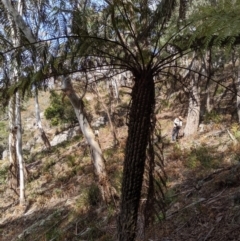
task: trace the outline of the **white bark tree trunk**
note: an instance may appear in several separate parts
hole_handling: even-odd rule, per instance
[[[210,113],[212,111],[213,107],[213,99],[211,95],[211,83],[210,79],[212,75],[211,62],[211,50],[207,50],[206,53],[204,60],[205,64],[205,68],[206,76],[208,76],[207,82],[206,93],[206,109],[207,113]]]
[[[16,151],[16,136],[15,123],[16,119],[15,110],[15,100],[16,102],[15,95],[10,98],[8,106],[9,126],[9,137],[8,141],[9,145],[9,160],[10,164],[9,169],[8,181],[10,189],[14,190],[15,193],[17,193],[17,189],[19,185],[19,173],[17,160]]]
[[[191,83],[189,97],[189,103],[187,119],[186,125],[184,131],[184,135],[187,136],[191,135],[197,132],[199,124],[200,116],[200,96],[198,84],[199,80],[199,74],[195,73],[194,73],[190,75],[192,79],[191,78]],[[192,68],[194,70],[199,72],[200,60],[193,59],[194,62]]]
[[[112,80],[112,86],[114,86],[114,89],[115,93],[114,98],[118,100],[119,98],[119,96],[118,83],[115,78]],[[119,79],[119,76],[118,77]]]
[[[15,125],[11,130],[10,136],[9,139],[13,139],[13,133],[14,133],[16,140],[15,144],[16,158],[18,160],[19,178],[19,199],[20,205],[26,204],[25,203],[26,199],[25,198],[25,193],[24,172],[24,162],[22,150],[22,135],[21,114],[21,98],[18,90],[15,94],[15,109],[11,110],[15,112]],[[22,11],[22,5],[21,0],[18,3],[18,11],[15,10],[9,1],[2,0],[3,3],[8,12],[12,17],[9,17],[10,22],[12,22],[12,18],[15,22],[15,23],[18,27],[17,23],[21,23],[20,18],[22,19],[21,15]],[[12,65],[13,71],[11,75],[12,79],[13,79],[13,83],[18,81],[18,77],[17,64],[15,60],[14,60]],[[12,34],[13,44],[16,48],[19,44],[19,41],[17,37],[16,38],[17,34],[13,29],[14,29],[12,26]],[[19,13],[16,17],[15,13]]]
[[[34,87],[34,92],[35,106],[36,120],[38,129],[40,133],[41,138],[46,148],[49,149],[51,148],[51,144],[50,143],[42,126],[42,124],[40,114],[40,108],[38,98],[38,91],[36,87]]]
[[[90,148],[91,155],[94,168],[95,174],[98,179],[98,185],[102,196],[102,200],[107,203],[110,202],[113,193],[115,194],[114,190],[111,186],[108,177],[105,165],[105,161],[100,147],[98,142],[95,140],[95,136],[93,131],[87,119],[86,113],[85,113],[83,101],[78,97],[73,88],[69,77],[65,78],[63,78],[62,89],[63,92],[68,96],[76,114],[82,132]]]
[[[208,85],[207,89],[206,93],[207,91],[207,94],[206,99],[207,97],[206,104],[206,110],[209,114],[211,112],[213,108],[212,101],[213,101],[212,98],[210,90],[210,85]]]
[[[24,205],[26,200],[25,198],[25,194],[24,167],[24,162],[22,148],[22,132],[21,113],[21,98],[19,93],[17,90],[16,95],[16,129],[17,133],[16,146],[17,157],[19,166],[19,188],[20,192],[19,193],[19,197],[20,205]]]
[[[22,131],[21,112],[21,99],[19,91],[17,91],[16,94],[16,127],[17,133],[16,148],[17,156],[19,167],[19,199],[20,205],[24,205],[26,201],[25,194],[25,183],[24,170],[25,166],[24,165],[24,161],[22,149]],[[18,11],[19,15],[22,15],[22,4],[21,0],[19,0],[18,5]],[[16,46],[18,46],[19,42],[18,38],[17,40],[16,38]],[[18,83],[18,77],[16,74],[17,78],[16,79]]]

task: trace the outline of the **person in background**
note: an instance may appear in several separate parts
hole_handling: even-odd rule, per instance
[[[183,118],[180,116],[176,118],[175,118],[174,122],[174,126],[172,132],[172,141],[176,141],[178,137],[179,132],[182,126],[182,122]]]

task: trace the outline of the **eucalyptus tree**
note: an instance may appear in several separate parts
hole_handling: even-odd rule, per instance
[[[19,91],[20,90],[16,90],[12,98],[10,99],[8,108],[9,116],[9,125],[10,129],[9,138],[10,163],[10,184],[12,188],[16,191],[16,187],[19,183],[19,201],[22,206],[25,202],[25,191],[24,162],[22,148],[22,134],[21,111],[21,95]],[[19,35],[19,30],[12,19],[10,15],[6,14],[10,24],[10,33],[9,31],[11,45],[15,48],[19,46],[20,40]],[[19,56],[16,57],[12,55],[13,59],[11,59],[11,63],[9,76],[11,80],[11,84],[18,84],[19,80],[19,74],[18,70],[19,62],[17,61]],[[20,0],[17,6],[20,16],[22,11],[22,5]],[[6,57],[9,58],[9,55]]]
[[[191,43],[189,35],[194,33],[195,29],[195,21],[190,17],[192,13],[196,11],[200,7],[205,4],[212,2],[207,0],[195,1],[187,1],[183,0],[179,10],[180,26],[183,22],[189,26],[184,31],[181,41],[185,41],[183,39],[189,44],[193,51],[193,52],[184,57],[185,61],[180,61],[181,65],[179,69],[179,72],[181,75],[182,82],[189,99],[186,120],[186,124],[184,130],[184,136],[188,136],[193,134],[197,132],[200,121],[200,116],[204,111],[205,106],[202,103],[202,87],[205,83],[206,92],[208,93],[206,98],[206,104],[209,110],[210,92],[209,94],[210,81],[209,81],[211,73],[210,74],[211,59],[209,53],[211,52],[206,48],[204,48],[203,44],[196,45],[191,46]]]
[[[198,42],[202,42],[202,46],[209,49],[213,51],[217,49],[221,54],[220,57],[223,58],[230,55],[236,49],[240,42],[240,30],[239,25],[240,19],[238,13],[240,9],[240,0],[231,0],[229,1],[219,0],[217,1],[207,1],[203,4],[199,4],[197,11],[192,11],[190,18],[192,20],[194,19],[193,23],[194,29],[193,33],[190,39],[190,43],[191,45],[194,41]],[[237,63],[234,59],[233,64],[234,77],[236,88],[236,111],[240,117],[240,109],[239,86],[240,84],[238,74],[239,76],[239,62]],[[214,73],[210,73],[211,76]],[[210,81],[213,78],[209,78]]]
[[[179,8],[181,18],[180,25],[183,21],[188,24],[188,28],[185,29],[182,35],[181,41],[185,40],[194,51],[195,58],[192,58],[192,52],[188,57],[190,64],[183,66],[185,70],[184,71],[180,69],[179,72],[184,72],[183,77],[189,79],[190,77],[191,84],[186,88],[189,96],[189,101],[186,125],[184,132],[185,136],[193,134],[197,131],[200,119],[200,114],[211,111],[213,107],[210,104],[212,97],[210,91],[213,82],[218,82],[212,78],[215,70],[213,62],[213,57],[216,50],[221,51],[225,48],[225,53],[229,52],[233,45],[239,44],[239,30],[230,30],[231,28],[235,28],[235,24],[237,25],[238,20],[236,14],[234,23],[231,27],[228,23],[232,22],[227,18],[232,18],[235,13],[231,11],[234,8],[238,9],[239,1],[216,1],[202,0],[200,1],[182,1],[185,3]],[[203,96],[202,93],[203,88],[205,88],[204,92],[206,93],[204,98],[205,106],[201,100]],[[187,85],[185,81],[184,85]]]
[[[33,86],[33,90],[32,91],[34,96],[35,104],[35,113],[37,126],[42,140],[46,148],[49,149],[51,148],[51,145],[49,140],[43,128],[41,119],[40,114],[40,108],[38,96],[38,90],[36,86]]]
[[[30,1],[26,2],[25,1],[21,3],[22,7],[22,14],[18,13],[15,6],[8,1],[3,0],[2,2],[6,10],[11,16],[19,29],[23,32],[22,36],[31,42],[40,34],[41,27],[41,23],[38,18],[46,18],[47,13],[43,11],[43,6],[36,2],[35,3]],[[42,90],[41,84],[35,83],[34,79],[27,84],[29,89],[24,88],[24,92],[28,91],[33,93],[35,104],[36,121],[40,136],[42,140],[46,147],[46,148],[50,148],[50,143],[43,128],[41,121],[40,114],[40,108],[38,100],[38,91],[37,87]],[[27,54],[29,55],[27,60],[28,64],[25,64],[25,73],[29,67],[30,68],[38,69],[40,64],[42,64],[40,54],[44,54],[41,52],[44,51],[43,45],[35,44],[38,49],[38,53],[33,49]],[[31,31],[29,30],[27,25],[22,20],[21,15],[23,15],[28,19],[28,24],[31,25]],[[19,5],[21,1],[18,1]],[[21,30],[24,29],[24,31]]]
[[[15,112],[15,99],[14,97],[8,101],[9,99],[8,95],[6,93],[5,89],[9,84],[9,79],[11,79],[9,75],[10,72],[12,72],[9,67],[11,66],[10,63],[10,54],[4,58],[5,57],[1,56],[0,61],[1,65],[0,69],[1,73],[1,106],[2,108],[8,106],[8,112],[9,128],[10,132],[8,137],[9,155],[9,164],[10,162],[8,179],[9,187],[16,192],[17,189],[19,184],[19,180],[18,178],[19,176],[18,165],[16,157],[16,136],[12,130],[14,130]],[[1,40],[1,52],[5,50],[5,49],[13,46],[11,39],[12,32],[10,31],[7,32],[8,34],[4,31],[3,24],[1,23],[0,31],[1,39],[7,38],[11,40],[2,42]],[[10,17],[6,14],[4,14],[4,18],[7,19]]]
[[[39,37],[35,36],[33,33],[34,28],[41,26],[41,24],[37,25],[29,26],[21,15],[16,10],[9,0],[2,0],[5,7],[13,18],[15,23],[22,32],[28,42],[34,49],[35,54],[40,57],[33,60],[40,61],[41,66],[40,71],[33,70],[32,74],[30,74],[30,78],[24,78],[20,85],[16,87],[24,90],[33,84],[36,89],[35,81],[37,83],[42,82],[51,75],[44,75],[47,72],[54,72],[52,76],[56,77],[63,74],[63,71],[59,70],[56,71],[56,62],[60,65],[58,58],[54,64],[49,60],[54,59],[53,56],[58,56],[58,50],[62,51],[61,46],[63,46],[63,42],[57,40],[49,44],[50,41],[41,42]],[[115,189],[110,184],[105,165],[105,160],[99,144],[95,139],[94,133],[88,121],[82,98],[79,98],[74,89],[71,80],[70,72],[64,73],[64,77],[60,78],[62,82],[62,92],[69,97],[79,122],[80,127],[87,142],[89,144],[91,156],[94,168],[98,181],[99,188],[101,192],[103,201],[107,203],[109,202],[115,194]],[[45,14],[42,23],[45,24],[42,31],[49,31],[47,35],[48,38],[52,37],[53,38],[63,34],[61,27],[53,30],[47,21]],[[59,24],[64,17],[64,13],[59,15],[50,24],[56,23]],[[41,2],[42,6],[46,6],[50,7],[47,2]],[[70,69],[69,61],[67,59],[64,63],[67,63]],[[49,54],[45,53],[48,48]],[[43,13],[46,14],[46,9]],[[61,56],[60,59],[64,62]],[[39,8],[37,3],[37,9]]]
[[[14,94],[12,97],[9,97],[6,91],[6,88],[8,88],[10,80],[12,80],[10,74],[12,72],[10,60],[11,55],[8,55],[7,58],[1,58],[1,91],[0,89],[1,95],[1,109],[3,109],[4,108],[8,115],[7,119],[8,121],[9,130],[8,139],[8,151],[9,153],[8,158],[9,162],[8,183],[9,189],[13,190],[18,196],[17,188],[18,190],[19,184],[19,169],[16,152],[16,133],[15,129],[16,111],[16,99]]]

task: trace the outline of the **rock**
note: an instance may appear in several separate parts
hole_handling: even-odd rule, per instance
[[[25,129],[30,130],[31,130],[35,127],[36,129],[36,122],[35,118],[26,118],[25,120],[24,127]]]
[[[199,126],[199,132],[202,133],[205,131],[205,126],[202,122]]]
[[[40,114],[40,118],[44,118],[44,112],[41,112]]]
[[[53,140],[50,142],[51,146],[55,146],[67,140],[68,140],[68,136],[67,133],[61,133],[63,134],[59,134],[55,136],[54,136]]]
[[[225,144],[223,145],[218,146],[217,151],[220,152],[224,153],[224,152],[228,150],[228,145]]]
[[[93,128],[97,128],[98,130],[98,128],[106,125],[106,121],[105,117],[101,116],[100,117],[95,120],[95,121],[91,123],[91,125]]]
[[[22,147],[23,151],[27,151],[30,152],[31,151],[31,147],[33,147],[29,144],[31,143],[25,143],[27,144]]]
[[[78,135],[79,135],[80,131],[79,132],[79,127],[76,127],[72,128],[68,129],[70,130],[65,130],[65,131],[59,134],[54,136],[53,140],[50,142],[51,146],[55,146],[65,141],[69,140]]]
[[[9,152],[8,150],[4,150],[2,154],[2,160],[4,160],[8,158]]]

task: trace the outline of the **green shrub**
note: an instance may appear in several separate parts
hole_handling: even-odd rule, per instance
[[[231,127],[231,129],[230,129],[234,136],[239,142],[240,138],[240,127],[238,123],[233,123]]]
[[[77,118],[73,108],[69,100],[67,99],[63,99],[61,94],[57,94],[55,91],[51,91],[50,94],[50,106],[45,110],[44,115],[47,120],[50,120],[51,125],[55,126],[66,123],[72,124],[77,122]]]
[[[176,201],[177,200],[177,196],[176,191],[174,188],[171,188],[167,190],[165,194],[165,201],[166,205],[168,205]]]
[[[50,240],[54,240],[58,241],[62,240],[63,236],[63,234],[61,230],[62,229],[60,229],[57,227],[53,227],[53,228],[48,230],[45,235],[45,240],[50,241]]]
[[[214,110],[212,110],[212,111],[205,114],[204,117],[204,123],[208,123],[212,121],[212,122],[217,123],[217,124],[222,122],[223,117],[218,113]]]
[[[5,166],[1,166],[0,169],[0,184],[4,183],[7,177],[7,174],[9,169],[8,165],[3,165]]]
[[[193,169],[198,167],[200,166],[206,168],[210,168],[216,165],[215,159],[213,155],[214,152],[213,152],[212,148],[208,148],[205,146],[201,146],[191,150],[191,151],[188,155],[186,161],[186,166]]]
[[[216,91],[216,95],[219,95],[224,93],[225,90],[226,92],[226,88],[220,85],[219,84]]]
[[[66,159],[68,167],[74,167],[75,165],[75,156],[69,155],[66,157]]]
[[[89,189],[88,192],[88,201],[91,206],[95,206],[100,202],[101,198],[100,190],[99,189],[97,185],[96,184],[92,184]]]
[[[6,146],[8,137],[8,133],[7,122],[1,121],[0,122],[0,134],[1,132],[0,139],[0,144],[3,144],[1,145]]]
[[[181,149],[178,143],[175,143],[174,147],[169,155],[169,159],[174,160],[176,160],[183,159],[185,155],[184,150]]]
[[[50,168],[56,164],[56,161],[53,159],[50,159],[46,160],[43,166],[43,171],[46,171],[44,172],[49,171]]]

